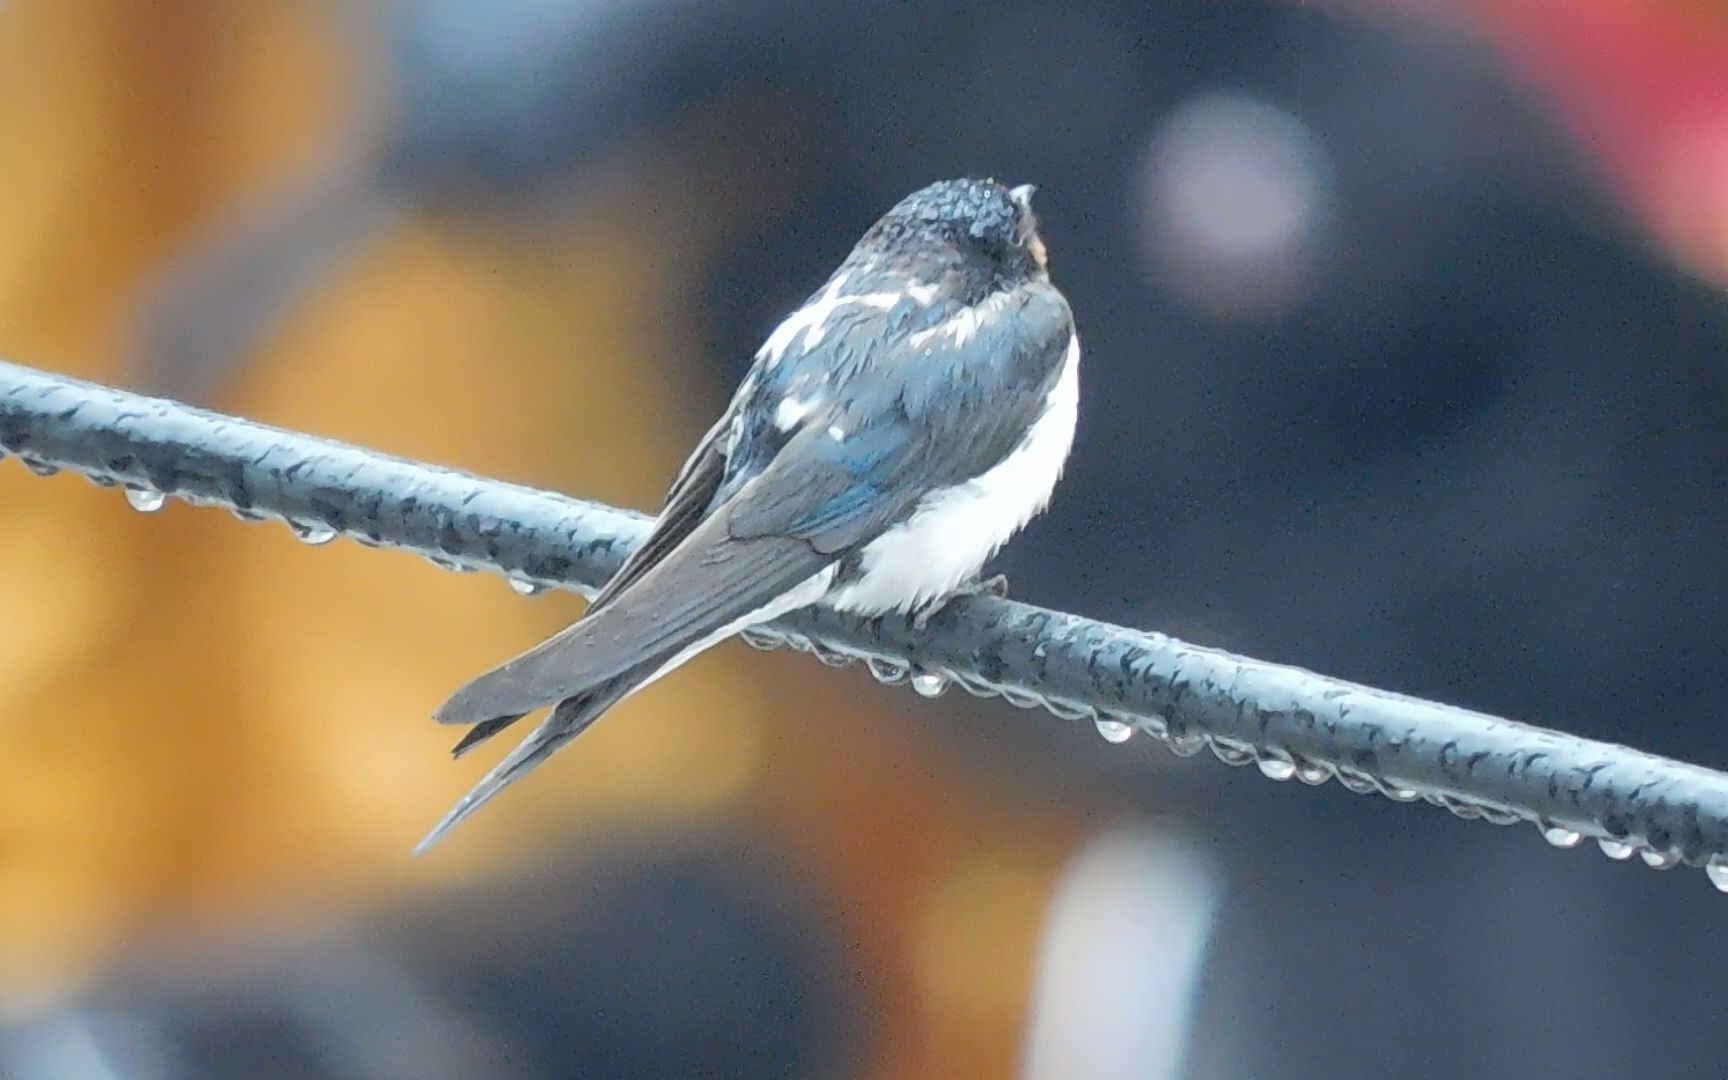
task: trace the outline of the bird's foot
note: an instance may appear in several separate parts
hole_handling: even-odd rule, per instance
[[[1002,599],[1007,596],[1008,584],[1005,574],[997,574],[985,579],[978,579],[962,584],[948,594],[931,601],[916,611],[912,618],[912,626],[919,631],[925,629],[932,618],[956,599],[970,596],[987,595]]]

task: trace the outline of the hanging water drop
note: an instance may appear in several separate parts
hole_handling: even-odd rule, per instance
[[[132,509],[142,513],[153,513],[161,510],[165,504],[167,498],[163,493],[149,489],[136,487],[128,487],[125,492],[125,496]]]
[[[1291,780],[1297,774],[1297,767],[1289,757],[1276,750],[1263,751],[1256,761],[1259,771],[1268,778],[1279,782]]]
[[[298,522],[290,522],[290,527],[297,539],[310,546],[321,546],[334,541],[338,534],[336,530],[321,524]]]
[[[1567,849],[1577,846],[1583,840],[1580,832],[1557,825],[1548,825],[1542,829],[1543,838],[1551,845],[1558,848]]]
[[[1630,858],[1636,848],[1631,842],[1608,838],[1599,838],[1598,844],[1603,854],[1612,860],[1621,861]]]
[[[925,698],[937,698],[946,692],[949,686],[949,680],[940,673],[930,672],[921,672],[911,677],[910,683],[914,691]]]
[[[547,591],[548,586],[542,583],[520,575],[509,575],[508,581],[511,588],[518,594],[525,597],[532,597],[537,596]]]
[[[60,471],[57,465],[32,457],[21,457],[21,461],[30,472],[39,477],[51,477]]]
[[[1715,888],[1728,894],[1728,855],[1718,854],[1711,857],[1705,868],[1706,876]]]
[[[854,658],[848,654],[823,646],[811,640],[808,652],[824,665],[833,668],[845,668],[854,662]]]
[[[1478,807],[1481,819],[1495,825],[1511,825],[1526,819],[1517,812],[1503,808],[1483,805]]]
[[[1198,732],[1186,731],[1176,731],[1169,734],[1167,738],[1170,749],[1175,755],[1182,757],[1191,757],[1200,753],[1207,746],[1207,741],[1204,735]]]
[[[1408,803],[1415,801],[1419,796],[1416,790],[1395,785],[1388,785],[1383,788],[1385,795],[1395,801]]]
[[[1442,796],[1437,804],[1443,807],[1456,816],[1464,820],[1474,820],[1480,817],[1480,809],[1476,805],[1461,799]]]
[[[1296,776],[1305,784],[1314,786],[1323,784],[1333,777],[1333,772],[1331,768],[1323,763],[1307,760],[1302,760],[1296,764]]]
[[[1256,760],[1254,749],[1250,746],[1233,740],[1222,738],[1213,738],[1211,745],[1214,755],[1224,764],[1237,767],[1249,764]]]
[[[1357,794],[1366,794],[1375,790],[1375,785],[1373,779],[1357,771],[1340,768],[1337,773],[1338,781],[1348,790]]]
[[[1126,742],[1133,736],[1135,729],[1133,725],[1117,720],[1104,717],[1100,717],[1094,722],[1098,734],[1106,741],[1113,744],[1120,744]]]
[[[1654,869],[1663,870],[1671,869],[1680,862],[1680,856],[1672,852],[1644,849],[1639,852],[1640,856],[1646,865]]]
[[[909,666],[900,661],[883,657],[868,657],[865,662],[867,669],[876,680],[886,685],[897,685],[906,680],[910,672]]]

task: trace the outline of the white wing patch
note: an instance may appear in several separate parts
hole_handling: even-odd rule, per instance
[[[912,347],[921,347],[941,336],[951,337],[956,347],[963,346],[975,335],[986,320],[997,318],[1010,297],[1010,293],[997,293],[975,306],[966,307],[948,319],[928,329],[916,332],[908,336],[907,341]]]
[[[774,425],[780,432],[787,432],[794,428],[820,405],[820,401],[814,398],[800,399],[789,396],[781,400],[775,411]]]
[[[940,292],[940,286],[932,283],[912,283],[907,285],[906,292],[919,306],[927,308],[934,302]]]
[[[777,365],[789,350],[803,336],[802,349],[815,348],[825,336],[836,312],[849,305],[863,305],[883,311],[890,310],[904,298],[902,293],[885,292],[845,295],[841,292],[850,276],[842,274],[835,277],[819,296],[788,316],[769,336],[757,354],[771,367]]]

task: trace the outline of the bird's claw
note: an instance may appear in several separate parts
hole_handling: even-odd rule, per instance
[[[961,585],[949,593],[926,604],[914,613],[912,623],[913,629],[924,630],[935,615],[955,600],[963,597],[985,595],[1001,598],[1007,597],[1008,583],[1005,575],[997,574],[985,579],[978,579]]]

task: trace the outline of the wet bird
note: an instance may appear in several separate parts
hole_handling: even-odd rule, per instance
[[[473,726],[454,749],[458,757],[536,709],[552,705],[550,716],[462,799],[416,848],[423,852],[501,791],[591,726],[608,709],[700,653],[743,630],[814,603],[867,616],[901,611],[921,622],[955,596],[997,587],[978,576],[987,560],[1047,504],[1070,450],[1077,417],[1079,346],[1069,304],[1049,280],[1046,252],[1031,205],[1033,186],[965,179],[937,182],[904,198],[870,228],[824,285],[770,334],[727,408],[683,466],[650,533],[574,625],[461,688],[435,715],[440,723]]]

